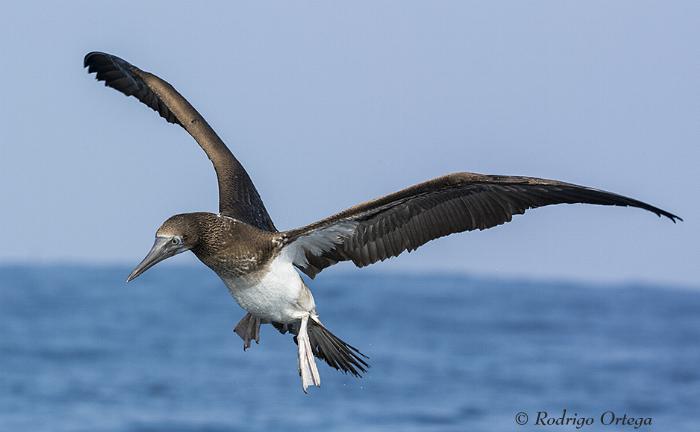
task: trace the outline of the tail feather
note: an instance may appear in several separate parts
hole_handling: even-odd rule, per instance
[[[345,373],[350,373],[356,377],[360,377],[366,372],[370,365],[363,359],[368,359],[367,355],[362,354],[358,349],[346,343],[334,335],[319,322],[314,319],[310,319],[308,323],[308,334],[310,341],[313,354],[317,357],[323,360],[330,366]]]

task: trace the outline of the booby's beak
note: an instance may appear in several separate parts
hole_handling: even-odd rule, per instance
[[[155,241],[151,249],[147,255],[130,274],[127,279],[127,283],[134,279],[156,264],[179,253],[184,251],[181,245],[172,241],[174,239],[167,237],[156,237]]]

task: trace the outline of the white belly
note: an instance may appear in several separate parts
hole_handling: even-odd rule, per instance
[[[223,278],[232,295],[240,306],[257,317],[265,320],[283,323],[293,322],[314,311],[315,307],[313,297],[293,265],[290,261],[278,256],[269,265],[266,273],[262,273],[252,276],[233,278]]]

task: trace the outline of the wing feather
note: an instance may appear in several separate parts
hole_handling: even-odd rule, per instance
[[[133,96],[156,112],[167,121],[182,126],[198,143],[212,162],[216,171],[219,189],[219,210],[221,214],[235,218],[267,231],[277,231],[256,189],[244,168],[205,120],[184,97],[177,92],[170,84],[151,73],[144,71],[116,56],[99,52],[91,52],[84,57],[84,67],[88,68],[88,73],[96,73],[96,79],[127,96]]]
[[[522,214],[529,209],[553,204],[576,203],[638,207],[674,221],[683,219],[666,211],[637,200],[609,192],[553,180],[525,177],[493,176],[470,173],[457,173],[434,179],[359,205],[305,227],[283,233],[285,244],[283,250],[292,256],[292,262],[309,276],[313,277],[325,268],[338,262],[350,260],[359,268],[416,249],[431,240],[458,232],[487,229],[511,221],[514,214]]]

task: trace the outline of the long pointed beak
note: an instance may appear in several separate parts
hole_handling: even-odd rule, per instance
[[[164,237],[157,237],[151,249],[147,255],[130,274],[127,279],[127,283],[134,279],[156,264],[180,252],[176,248],[172,248],[171,245],[170,238]]]

